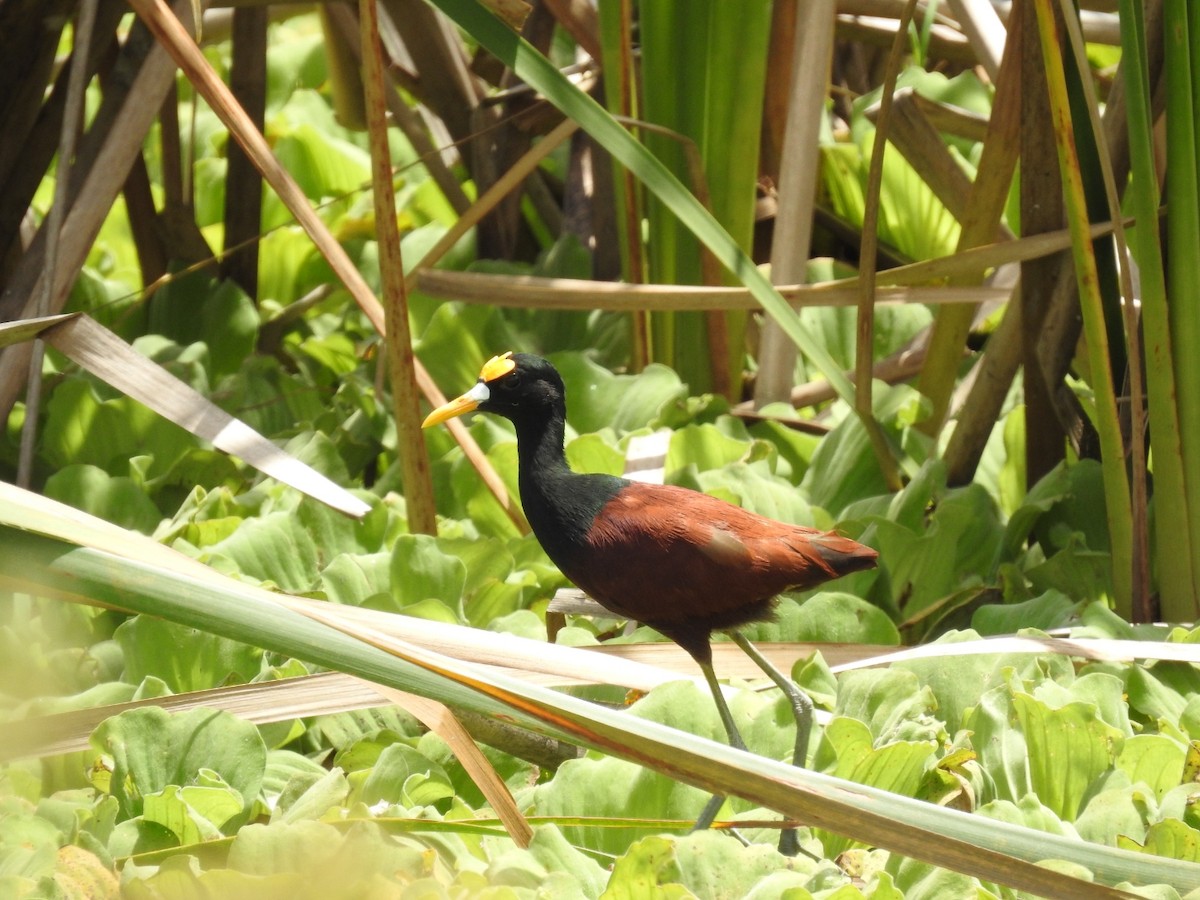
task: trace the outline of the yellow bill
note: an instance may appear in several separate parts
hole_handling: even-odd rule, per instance
[[[421,424],[424,429],[475,410],[491,396],[488,383],[497,380],[515,369],[516,364],[512,359],[511,351],[500,356],[494,357],[483,366],[478,382],[467,392],[432,411]]]

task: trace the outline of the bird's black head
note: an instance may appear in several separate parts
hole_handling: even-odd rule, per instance
[[[548,361],[535,355],[522,353],[508,353],[493,358],[486,363],[475,386],[458,398],[433,411],[423,423],[423,427],[428,427],[474,410],[498,414],[513,421],[548,419],[565,414],[565,389],[561,376]]]

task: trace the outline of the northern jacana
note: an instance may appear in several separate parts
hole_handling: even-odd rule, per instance
[[[432,412],[423,423],[426,428],[474,410],[502,415],[514,424],[518,443],[520,498],[529,524],[548,556],[572,582],[613,613],[651,626],[686,649],[703,671],[732,746],[746,750],[712,668],[711,633],[725,630],[790,698],[797,721],[795,765],[804,766],[812,707],[808,697],[778,671],[734,628],[770,618],[778,594],[789,589],[805,589],[876,564],[877,551],[837,534],[773,521],[702,493],[680,487],[636,482],[605,474],[581,474],[569,469],[564,450],[566,411],[564,384],[557,370],[544,358],[524,353],[508,353],[487,361],[474,388]],[[700,818],[699,827],[710,824],[724,798],[714,797]]]

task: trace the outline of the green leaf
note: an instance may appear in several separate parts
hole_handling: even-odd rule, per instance
[[[1118,676],[1102,671],[1088,671],[1073,679],[1042,679],[1033,689],[1033,695],[1053,708],[1059,708],[1073,701],[1080,701],[1095,708],[1100,718],[1123,734],[1128,735],[1133,733],[1123,695],[1123,684]]]
[[[262,669],[262,650],[209,633],[146,616],[134,616],[118,626],[113,635],[124,653],[127,681],[139,682],[148,677],[160,678],[175,693],[204,690],[220,684],[250,682]]]
[[[620,476],[624,472],[625,454],[607,440],[604,434],[586,434],[567,442],[566,451],[568,462],[575,471],[590,473],[602,473]]]
[[[220,825],[243,810],[244,804],[241,797],[227,789],[197,787],[181,788],[169,784],[162,791],[147,795],[143,800],[143,821],[160,825],[173,833],[182,846],[221,837]]]
[[[668,477],[678,469],[694,466],[700,470],[716,469],[744,459],[750,449],[749,442],[729,437],[713,424],[688,425],[672,432],[666,457],[665,470]]]
[[[882,560],[891,577],[891,588],[894,601],[903,604],[903,613],[909,618],[925,610],[957,589],[965,576],[989,573],[1001,540],[1002,530],[994,500],[977,484],[966,488],[952,491],[942,498],[923,532],[915,532],[894,523],[883,521],[877,523],[877,538]]]
[[[90,383],[80,378],[71,378],[58,385],[47,402],[47,418],[41,441],[42,451],[55,469],[74,464],[91,464],[111,472],[127,468],[129,458],[140,455],[154,457],[153,473],[158,474],[187,450],[196,446],[196,439],[183,429],[129,398],[122,397],[101,401]]]
[[[386,551],[369,554],[356,554],[344,553],[334,558],[321,573],[321,588],[330,601],[351,605],[360,605],[369,598],[381,595],[390,595],[392,553]]]
[[[1144,789],[1126,784],[1121,777],[1114,786],[1098,792],[1090,798],[1074,824],[1081,838],[1101,845],[1116,846],[1121,837],[1141,841],[1146,833],[1150,824],[1158,815],[1153,799]]]
[[[854,595],[836,591],[819,591],[801,603],[784,596],[778,603],[773,621],[749,624],[740,630],[752,641],[824,642],[841,643],[863,643],[897,646],[900,642],[899,633],[889,617],[877,607]]]
[[[693,896],[679,881],[681,874],[675,854],[674,841],[661,837],[647,837],[637,842],[622,856],[616,860],[607,888],[601,900],[642,900],[647,897],[656,900],[679,900]]]
[[[763,471],[763,463],[749,464],[738,462],[718,470],[699,473],[697,480],[699,488],[709,493],[731,495],[737,504],[753,512],[779,521],[811,527],[815,524],[813,510],[796,487],[785,480]]]
[[[966,897],[990,900],[996,895],[984,891],[977,880],[961,874],[893,854],[889,858],[885,871],[892,876],[897,889],[903,892],[904,898],[921,898],[925,900],[936,900],[943,897]]]
[[[1001,684],[985,692],[976,706],[967,713],[965,727],[972,732],[972,745],[994,791],[991,796],[979,798],[984,802],[995,799],[1018,803],[1032,791],[1032,764],[1024,732],[1009,725],[1015,717],[1013,698],[1007,685]]]
[[[354,192],[371,179],[369,155],[359,148],[333,135],[330,131],[320,130],[307,122],[299,122],[285,133],[278,133],[272,148],[279,161],[292,175],[311,200],[318,201]],[[323,104],[311,108],[327,108]]]
[[[681,402],[686,395],[686,389],[676,374],[664,366],[651,364],[636,376],[614,374],[596,364],[580,353],[553,354],[551,361],[559,369],[567,388],[568,423],[580,433],[598,432],[611,427],[618,435],[652,425],[668,404]]]
[[[838,699],[834,714],[852,718],[865,726],[876,741],[883,743],[901,736],[908,738],[920,733],[922,739],[944,730],[944,724],[932,717],[937,705],[932,691],[926,686],[922,686],[915,675],[901,669],[866,669],[844,673],[839,679]]]
[[[619,760],[584,758],[563,763],[555,780],[535,788],[536,808],[543,815],[574,815],[584,807],[597,819],[634,817],[694,820],[705,803],[706,793],[654,772]],[[725,743],[726,736],[710,692],[692,682],[672,682],[654,689],[628,711],[633,715]],[[777,727],[758,729],[752,723],[760,714],[775,719],[776,705],[773,699],[744,690],[728,698],[736,724],[753,751],[777,758],[791,751],[791,735]],[[564,835],[573,843],[612,853],[623,853],[634,840],[660,829],[613,829],[594,826],[564,826]],[[772,741],[769,747],[757,742],[765,737]],[[593,787],[600,783],[607,787],[598,793]]]
[[[1148,853],[1164,857],[1200,863],[1200,832],[1177,819],[1167,819],[1151,825],[1146,835],[1144,844],[1139,848],[1135,842],[1127,840],[1118,840],[1118,845],[1130,849],[1141,849]]]
[[[609,879],[609,872],[596,861],[571,845],[556,826],[545,825],[535,828],[528,850],[533,859],[542,865],[548,872],[569,872],[577,882],[585,897],[599,897]]]
[[[1023,628],[1037,629],[1044,632],[1068,624],[1077,613],[1077,603],[1060,591],[1049,590],[1027,601],[1009,604],[988,604],[980,607],[972,614],[971,627],[984,635],[1014,634]]]
[[[801,869],[787,882],[794,886],[806,883],[815,867],[807,858],[789,859],[781,856],[772,844],[759,843],[746,847],[718,832],[705,830],[674,838],[674,854],[681,884],[699,898],[743,898],[751,896],[764,879],[781,870]]]
[[[238,571],[264,582],[274,583],[285,590],[298,593],[310,590],[319,570],[320,554],[311,534],[293,511],[281,511],[246,519],[227,537],[205,548],[208,556],[213,559],[224,559],[232,562]]]
[[[207,770],[214,773],[243,799],[243,813],[249,813],[262,785],[267,751],[256,728],[225,712],[197,709],[173,715],[153,706],[124,712],[103,722],[90,737],[92,746],[111,760],[111,778],[108,790],[120,803],[123,816],[130,817],[142,814],[143,797],[161,792],[169,785],[185,787],[199,783]]]
[[[1087,790],[1095,779],[1110,768],[1124,738],[1123,734],[1100,719],[1094,706],[1081,702],[1073,702],[1057,709],[1051,709],[1043,702],[1028,694],[1016,693],[1013,697],[1013,704],[1028,746],[1030,774],[1033,790],[1046,806],[1066,821],[1074,821]]]
[[[1150,722],[1163,721],[1174,724],[1181,721],[1190,698],[1186,698],[1178,691],[1167,685],[1155,675],[1158,667],[1153,670],[1148,670],[1142,667],[1130,667],[1126,677],[1126,690],[1128,697],[1128,706]]]
[[[1160,802],[1167,792],[1181,784],[1184,770],[1185,750],[1178,742],[1164,735],[1150,734],[1139,734],[1126,739],[1116,759],[1116,767],[1125,773],[1133,783],[1142,783],[1150,787]]]
[[[402,535],[394,545],[391,566],[392,593],[397,603],[404,607],[431,599],[438,600],[456,609],[462,600],[467,577],[467,567],[457,558],[439,548],[437,539],[426,535]]]
[[[384,803],[406,807],[422,807],[455,796],[449,778],[441,767],[414,749],[402,743],[394,743],[383,749],[362,786],[360,800],[369,805]]]
[[[252,824],[241,829],[230,846],[227,866],[234,871],[260,876],[299,873],[293,887],[311,896],[353,896],[359,891],[369,894],[363,881],[378,873],[409,883],[427,873],[423,851],[416,846],[387,836],[372,822],[358,822],[344,833],[333,825],[307,820],[294,823]]]
[[[801,488],[812,503],[827,510],[836,520],[848,504],[861,498],[889,493],[888,487],[882,476],[867,433],[859,420],[852,416],[844,419],[821,441],[813,455],[811,464],[801,483]]]
[[[126,476],[112,476],[95,465],[71,465],[57,471],[47,479],[44,489],[46,495],[114,523],[144,533],[152,533],[162,519],[162,515],[138,483]]]
[[[994,800],[979,807],[977,814],[1003,821],[1032,828],[1052,834],[1076,838],[1078,832],[1069,824],[1064,822],[1040,802],[1036,795],[1030,793],[1016,803],[1008,800]]]
[[[339,767],[320,774],[311,772],[293,774],[278,795],[278,799],[271,812],[271,822],[292,823],[307,819],[319,819],[332,809],[343,806],[349,797],[350,787],[343,771]]]

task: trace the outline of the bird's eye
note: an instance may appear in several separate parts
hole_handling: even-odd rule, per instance
[[[522,382],[522,376],[520,372],[515,370],[507,376],[506,380],[508,388],[516,388],[520,386]]]

